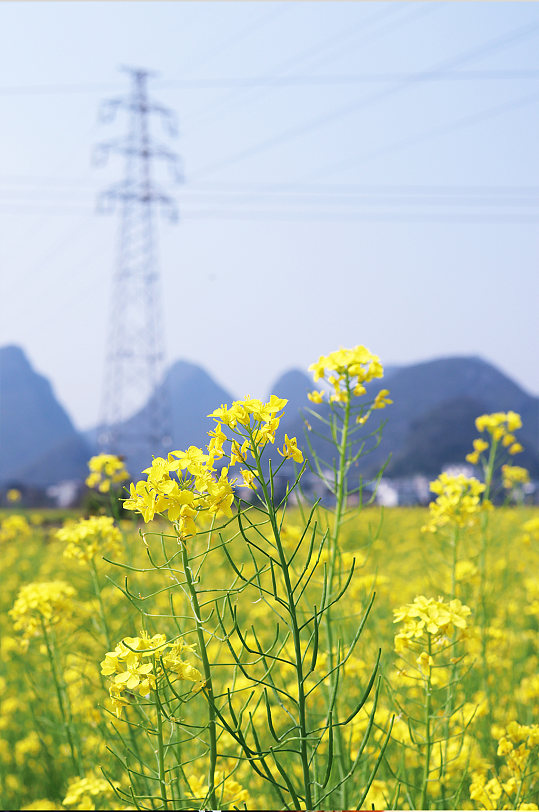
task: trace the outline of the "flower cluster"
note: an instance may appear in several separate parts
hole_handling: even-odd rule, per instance
[[[539,724],[527,725],[520,724],[515,721],[511,721],[498,738],[498,743],[497,756],[505,756],[507,765],[512,772],[518,775],[522,775],[529,761],[529,755],[532,750],[539,747]]]
[[[475,419],[477,432],[489,434],[493,443],[501,443],[503,447],[507,448],[510,455],[520,453],[523,449],[522,445],[517,441],[513,433],[522,427],[522,423],[520,415],[512,411],[505,413],[501,412],[482,415]],[[473,441],[474,450],[465,457],[467,461],[475,465],[479,463],[483,454],[489,447],[490,443],[481,437]]]
[[[103,517],[94,517],[74,523],[68,522],[56,532],[56,538],[68,544],[63,553],[65,557],[77,559],[82,566],[94,560],[96,556],[110,555],[115,556],[120,550],[121,532],[115,527],[112,517],[101,516]]]
[[[20,501],[22,497],[21,492],[17,489],[12,488],[7,491],[6,496],[8,502],[12,503],[16,503]]]
[[[192,682],[198,682],[202,680],[200,672],[183,658],[185,653],[193,653],[193,648],[179,639],[168,643],[164,634],[157,634],[151,637],[142,630],[139,637],[127,637],[116,646],[114,652],[107,652],[105,658],[101,663],[101,673],[112,679],[109,691],[112,704],[117,716],[120,717],[122,708],[129,704],[129,694],[136,690],[140,696],[147,696],[155,687],[164,668],[169,675],[175,674],[179,679]]]
[[[30,536],[32,531],[30,525],[24,516],[14,514],[16,515],[8,515],[0,524],[0,542],[17,541],[22,541]]]
[[[435,533],[440,528],[450,524],[460,528],[467,527],[472,527],[476,524],[481,511],[491,506],[487,500],[482,500],[482,495],[486,486],[473,477],[467,477],[462,474],[454,476],[443,472],[437,480],[430,483],[430,490],[438,495],[437,499],[429,504],[429,522],[422,530]]]
[[[518,466],[511,466],[506,464],[501,467],[502,477],[502,481],[503,487],[507,490],[512,490],[515,486],[527,484],[530,480],[529,472],[525,468]]]
[[[217,425],[208,433],[210,440],[205,450],[193,445],[185,451],[171,451],[166,458],[157,457],[143,473],[147,474],[147,480],[130,485],[130,496],[124,503],[124,508],[139,511],[146,522],[151,521],[157,513],[167,513],[168,519],[176,525],[178,536],[183,539],[195,534],[197,515],[203,512],[231,517],[235,480],[229,480],[229,469],[239,462],[246,467],[240,469],[244,487],[256,488],[255,474],[249,463],[249,459],[254,459],[268,443],[274,443],[282,411],[287,401],[272,395],[267,403],[249,397],[233,403],[231,407],[223,405],[210,414]],[[284,458],[302,462],[303,458],[296,439],[286,436],[283,450],[279,452]],[[217,470],[217,462],[228,457],[229,465]],[[224,426],[239,439],[228,438]],[[229,443],[228,453],[225,449],[225,443]]]
[[[446,603],[440,596],[437,600],[420,595],[415,598],[413,603],[404,605],[394,611],[394,623],[404,623],[403,627],[395,637],[395,650],[400,653],[408,649],[415,649],[419,648],[423,650],[421,656],[424,660],[425,646],[430,642],[429,649],[433,651],[447,643],[456,630],[464,630],[467,626],[467,618],[471,613],[471,609],[456,598]]]
[[[62,624],[69,618],[73,617],[73,599],[75,595],[75,589],[64,581],[54,581],[50,582],[25,584],[20,590],[13,606],[9,613],[13,619],[15,631],[21,632],[26,643],[33,637],[42,633],[42,623],[46,630],[58,624]]]
[[[105,493],[109,492],[112,486],[124,482],[130,478],[123,461],[121,457],[111,454],[102,454],[91,457],[88,463],[90,473],[86,480],[86,485],[91,488],[97,488],[100,492]]]
[[[532,541],[539,542],[539,517],[535,517],[523,523],[522,529],[523,531],[522,540],[525,544],[529,545]]]
[[[93,799],[97,796],[104,796],[108,798],[112,797],[114,793],[113,789],[107,780],[98,774],[95,770],[91,770],[83,778],[74,778],[69,781],[66,795],[62,803],[64,807],[80,810],[92,810],[96,808]]]
[[[249,793],[231,776],[226,777],[222,771],[218,770],[215,773],[215,784],[221,805],[232,805],[232,808],[246,808],[250,800]],[[209,789],[206,781],[198,775],[191,775],[189,778],[190,794],[193,800],[197,802],[197,807],[208,798]]]
[[[480,804],[483,808],[492,810],[501,809],[538,810],[537,804],[523,801],[526,794],[525,786],[528,769],[534,752],[539,746],[539,725],[523,725],[511,720],[506,727],[493,729],[498,741],[497,756],[506,758],[499,775],[489,779],[486,769],[478,769],[472,775],[472,782],[470,786],[470,798]],[[502,796],[507,800],[501,805]]]
[[[333,387],[333,391],[329,399],[333,402],[347,402],[351,396],[363,396],[366,392],[365,384],[374,379],[383,377],[383,368],[379,358],[361,344],[351,349],[342,348],[318,359],[319,360],[309,366],[309,370],[313,371],[315,382],[322,379]],[[382,390],[376,397],[373,408],[381,408],[392,402],[388,397],[388,390]],[[321,403],[323,399],[323,393],[316,390],[307,396],[312,402]]]

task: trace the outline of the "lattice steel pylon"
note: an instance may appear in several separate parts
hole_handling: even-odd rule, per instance
[[[112,120],[118,111],[124,110],[128,118],[127,137],[101,144],[96,149],[96,160],[106,160],[112,151],[125,157],[124,180],[102,193],[101,208],[114,209],[118,203],[120,221],[117,263],[113,279],[108,340],[107,344],[98,441],[100,451],[124,455],[132,475],[137,479],[141,466],[149,465],[153,456],[160,456],[170,437],[170,408],[167,394],[162,384],[159,398],[155,396],[156,388],[163,383],[164,361],[164,337],[154,223],[156,208],[165,209],[173,221],[178,217],[173,200],[155,185],[152,173],[156,159],[164,159],[174,171],[175,181],[182,181],[178,157],[150,135],[150,121],[155,114],[161,117],[172,135],[177,134],[174,118],[170,110],[150,100],[146,91],[150,71],[136,68],[122,68],[130,74],[132,84],[130,94],[123,98],[111,99],[102,104],[101,120]]]

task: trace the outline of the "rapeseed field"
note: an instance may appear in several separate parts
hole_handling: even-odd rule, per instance
[[[302,453],[295,437],[274,440],[287,402],[274,394],[266,404],[252,397],[216,408],[208,420],[209,443],[150,459],[142,479],[131,482],[120,458],[105,454],[91,459],[88,485],[110,496],[110,511],[90,517],[21,511],[15,492],[0,519],[3,588],[0,594],[2,628],[0,778],[5,809],[538,809],[539,697],[537,634],[539,618],[539,516],[536,508],[521,505],[527,471],[512,463],[519,450],[520,417],[513,412],[477,416],[478,437],[467,459],[477,476],[443,473],[433,483],[430,507],[381,509],[372,502],[379,476],[369,483],[349,477],[379,439],[382,426],[369,430],[375,411],[392,407],[388,389],[369,399],[369,382],[384,375],[380,359],[361,346],[323,356],[311,369],[324,386],[311,392],[306,408],[307,431],[327,437],[328,454],[323,460],[309,443]],[[303,494],[302,477],[307,467],[320,477],[331,497],[322,505]],[[282,466],[296,471],[284,496],[275,485]]]

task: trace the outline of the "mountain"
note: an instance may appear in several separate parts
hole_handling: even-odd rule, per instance
[[[281,421],[279,434],[287,433],[290,437],[290,431],[294,431],[302,408],[313,406],[308,400],[307,394],[317,388],[313,382],[312,377],[308,376],[305,372],[295,369],[284,373],[275,381],[267,395],[268,401],[271,393],[288,400]]]
[[[435,407],[417,420],[413,421],[400,449],[393,457],[389,464],[387,472],[389,476],[402,477],[420,473],[436,477],[444,467],[453,464],[463,464],[466,456],[472,449],[472,442],[478,435],[475,425],[475,418],[485,411],[481,402],[464,397],[445,401]],[[539,477],[539,455],[529,446],[511,462],[527,469],[533,477]]]
[[[67,413],[58,401],[48,380],[33,369],[22,349],[16,346],[0,347],[0,482],[5,484],[18,482],[38,487],[44,487],[69,479],[83,479],[86,475],[90,449],[73,425]]]
[[[148,404],[133,416],[121,424],[119,434],[126,439],[124,450],[127,468],[135,479],[139,479],[141,471],[150,464],[153,456],[161,456],[171,450],[186,449],[191,445],[205,446],[209,440],[207,433],[214,427],[213,419],[206,417],[223,403],[230,405],[234,397],[216,382],[201,366],[179,359],[170,368]],[[147,435],[147,426],[151,426],[153,417],[164,404],[169,417],[171,433],[165,449],[155,445],[137,442],[137,438]]]
[[[517,438],[527,450],[513,459],[514,463],[528,467],[533,476],[539,476],[539,399],[530,395],[494,366],[477,357],[454,357],[388,368],[384,380],[371,382],[368,394],[373,395],[382,388],[389,388],[393,405],[372,415],[366,428],[375,428],[384,422],[382,442],[360,464],[358,472],[373,474],[392,454],[387,470],[388,475],[403,476],[414,473],[437,474],[445,465],[463,462],[475,435],[474,417],[482,413],[513,410],[521,414],[524,425]],[[77,432],[63,407],[59,404],[47,379],[34,371],[21,348],[9,346],[0,349],[0,485],[17,482],[43,487],[68,479],[84,479],[96,432],[88,432],[85,438]],[[234,397],[198,365],[179,360],[172,365],[149,403],[120,426],[125,442],[128,469],[136,480],[154,456],[193,445],[206,446],[213,421],[206,416],[223,403],[230,404]],[[307,452],[302,411],[308,409],[324,418],[328,412],[328,404],[314,405],[306,397],[315,387],[311,377],[298,369],[286,372],[275,381],[269,393],[288,399],[276,442],[281,448],[285,433],[297,437],[300,447]],[[146,440],[148,426],[156,425],[155,414],[167,402],[169,406],[171,436],[164,447]],[[335,449],[316,434],[323,426],[313,415],[303,411],[313,429],[308,435],[317,453],[331,465]]]
[[[373,463],[379,464],[391,451],[396,459],[405,445],[411,446],[410,432],[418,433],[418,423],[438,407],[452,402],[466,400],[475,402],[478,414],[513,410],[521,415],[524,428],[517,433],[520,441],[535,452],[539,451],[539,399],[527,393],[493,365],[477,357],[453,357],[437,359],[403,367],[393,372],[387,382],[393,404],[380,414],[387,422],[379,449],[373,453]],[[454,426],[457,434],[468,431],[463,423]],[[375,392],[384,387],[384,381],[374,384],[371,391]]]
[[[392,454],[386,474],[397,476],[413,473],[437,474],[445,464],[464,462],[464,457],[471,449],[472,440],[477,436],[474,421],[478,414],[512,410],[522,415],[523,427],[516,435],[527,451],[515,457],[514,463],[529,467],[532,473],[537,472],[539,445],[539,398],[530,395],[490,363],[475,357],[451,357],[404,366],[390,367],[383,380],[371,382],[368,389],[369,395],[374,395],[382,388],[389,388],[393,405],[372,415],[367,426],[371,429],[384,422],[382,441],[364,460],[360,467],[367,474],[374,474]],[[297,436],[299,446],[306,450],[303,423],[300,411],[300,395],[299,378],[295,377],[294,395],[286,409],[283,425],[289,435]],[[330,463],[334,455],[331,446],[311,432],[309,436],[315,451]],[[324,416],[328,414],[326,405],[315,407],[305,398],[302,405]],[[292,373],[286,373],[271,389],[277,394],[287,395],[278,388],[280,381],[286,382]],[[317,420],[308,419],[314,430]]]

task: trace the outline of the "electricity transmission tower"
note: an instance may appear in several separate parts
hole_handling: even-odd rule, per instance
[[[137,479],[142,467],[149,465],[153,456],[161,456],[165,444],[170,441],[170,411],[167,392],[161,391],[161,397],[155,397],[156,388],[163,380],[164,358],[163,321],[162,317],[154,222],[157,209],[165,210],[173,222],[177,219],[177,211],[172,199],[160,190],[153,180],[153,170],[158,159],[164,159],[172,170],[176,181],[182,180],[177,156],[153,138],[150,132],[150,123],[155,116],[159,116],[171,135],[176,135],[176,126],[172,111],[149,99],[147,89],[149,71],[136,68],[124,68],[131,78],[131,89],[128,96],[103,102],[100,115],[101,121],[111,121],[120,110],[126,114],[128,126],[127,136],[98,145],[96,152],[97,162],[105,162],[111,152],[124,157],[124,179],[104,192],[100,199],[100,210],[119,210],[119,232],[117,265],[114,273],[98,444],[101,451],[125,455],[132,477]]]

